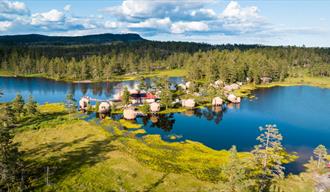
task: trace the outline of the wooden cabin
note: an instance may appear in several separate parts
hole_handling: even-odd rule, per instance
[[[152,93],[150,92],[141,91],[137,90],[131,90],[130,93],[130,98],[132,102],[132,104],[142,104],[146,102],[147,103],[151,103],[155,102],[158,97]]]

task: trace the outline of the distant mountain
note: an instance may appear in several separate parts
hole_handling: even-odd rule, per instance
[[[69,45],[90,44],[105,44],[115,42],[124,42],[143,41],[147,41],[137,34],[113,34],[107,33],[105,34],[90,35],[82,36],[49,36],[36,34],[18,35],[10,35],[0,36],[0,45]]]

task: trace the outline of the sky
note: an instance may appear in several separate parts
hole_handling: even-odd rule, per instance
[[[239,0],[232,1],[228,0],[183,0],[179,1],[171,0],[124,0],[120,1],[108,0],[0,0],[0,35],[27,34],[37,34],[74,36],[104,33],[138,33],[144,38],[151,40],[170,41],[186,41],[201,42],[213,44],[249,44],[310,46],[315,47],[330,47],[330,1],[326,0]]]

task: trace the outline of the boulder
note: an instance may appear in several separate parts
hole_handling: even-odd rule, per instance
[[[215,106],[219,106],[223,104],[223,101],[220,97],[216,97],[212,99],[212,105]]]

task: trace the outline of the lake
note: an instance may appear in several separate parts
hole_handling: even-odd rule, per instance
[[[277,87],[266,89],[260,89],[254,92],[256,99],[243,99],[240,105],[229,105],[222,109],[218,109],[207,108],[179,113],[137,118],[137,122],[142,124],[148,134],[160,134],[164,140],[173,141],[170,137],[176,136],[175,141],[182,141],[187,139],[200,142],[207,146],[216,149],[229,149],[232,145],[236,145],[239,151],[244,151],[251,150],[257,143],[256,138],[259,134],[258,127],[267,124],[276,124],[284,137],[283,144],[287,150],[297,152],[300,157],[297,161],[287,166],[287,172],[291,172],[296,173],[304,169],[302,164],[308,161],[313,149],[321,143],[330,149],[330,89],[325,89],[307,86],[294,86],[292,87]],[[80,83],[76,84],[72,83],[60,82],[38,78],[18,78],[0,77],[0,89],[4,91],[4,96],[0,98],[0,102],[4,102],[12,100],[18,92],[26,98],[31,94],[39,103],[52,102],[62,102],[68,92],[73,92],[77,100],[84,94],[101,99],[112,98],[124,85],[132,88],[138,85],[136,81],[105,83]],[[182,78],[173,78],[170,80],[174,83],[182,82]]]

